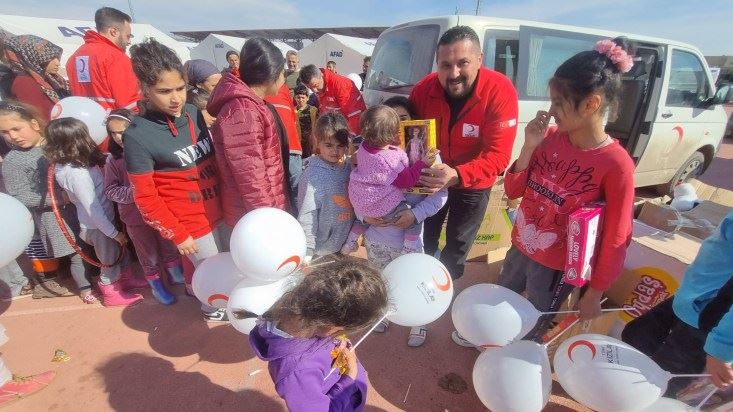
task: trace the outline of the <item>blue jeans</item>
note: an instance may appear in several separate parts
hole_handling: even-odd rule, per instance
[[[291,203],[295,208],[297,204],[298,186],[299,180],[302,173],[303,167],[302,156],[299,154],[295,154],[291,153],[289,156],[289,183],[291,192]],[[293,212],[297,216],[297,210]]]

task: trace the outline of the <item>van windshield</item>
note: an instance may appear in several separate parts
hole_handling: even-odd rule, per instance
[[[374,49],[372,61],[366,81],[365,89],[398,92],[408,92],[402,88],[408,89],[431,71],[433,64],[440,26],[436,25],[421,25],[419,26],[407,27],[384,34],[380,37]]]

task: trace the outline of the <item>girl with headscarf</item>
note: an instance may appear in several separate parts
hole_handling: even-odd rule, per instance
[[[15,74],[11,87],[11,93],[19,101],[35,106],[46,121],[48,121],[52,107],[59,100],[70,95],[68,82],[58,74],[62,48],[42,38],[32,35],[9,36],[5,41],[4,59]]]

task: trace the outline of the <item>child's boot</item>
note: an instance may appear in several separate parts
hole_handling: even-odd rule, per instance
[[[103,306],[128,306],[140,302],[144,298],[139,294],[135,294],[122,290],[121,283],[119,280],[108,285],[104,285],[99,281],[98,285],[103,297]]]
[[[120,277],[118,282],[119,282],[121,287],[124,291],[128,291],[136,289],[140,289],[148,287],[148,283],[145,279],[134,276],[132,272],[132,267],[128,266],[127,268],[123,269]]]
[[[183,267],[179,260],[174,261],[165,263],[164,266],[169,276],[169,280],[170,284],[185,284],[185,279]]]
[[[163,305],[170,305],[176,302],[175,296],[168,291],[157,273],[152,275],[146,275],[145,277],[151,288],[153,296]]]

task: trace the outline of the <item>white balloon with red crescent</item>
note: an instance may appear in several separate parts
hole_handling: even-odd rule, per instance
[[[607,336],[595,334],[580,334],[567,339],[560,345],[555,353],[553,363],[557,378],[565,391],[577,401],[594,410],[604,412],[638,411],[650,406],[659,399],[666,390],[668,382],[672,375],[662,369],[649,357],[626,343]]]
[[[532,341],[520,340],[499,348],[487,349],[480,354],[475,363],[472,376],[473,384],[478,397],[487,408],[493,411],[537,412],[542,410],[549,401],[552,383],[550,363],[545,346]]]
[[[685,403],[675,399],[662,397],[651,405],[639,411],[640,412],[692,412],[697,410],[695,408]],[[730,409],[727,411],[730,412]]]
[[[282,296],[286,292],[294,287],[301,277],[299,272],[274,282],[264,284],[260,281],[245,276],[233,289],[230,293],[226,308],[229,320],[233,327],[241,333],[248,334],[254,326],[254,321],[258,316],[263,314],[273,306]]]
[[[53,106],[49,115],[51,120],[70,117],[80,120],[86,125],[93,141],[97,144],[101,144],[107,137],[106,123],[107,111],[98,103],[86,97],[76,96],[70,96],[60,100]]]
[[[3,228],[0,232],[0,268],[2,268],[22,254],[25,249],[31,241],[35,230],[34,220],[29,210],[20,201],[9,195],[4,193],[0,193],[0,228]]]
[[[453,295],[453,283],[449,272],[441,262],[433,257],[422,253],[410,253],[399,257],[388,264],[382,271],[382,275],[386,282],[388,287],[390,303],[393,308],[387,318],[394,323],[404,326],[421,326],[429,324],[439,318],[449,308]]]
[[[510,289],[494,284],[477,284],[464,289],[456,298],[451,309],[451,315],[455,329],[460,333],[462,337],[475,345],[486,348],[490,347],[503,346],[515,340],[520,339],[533,329],[541,314],[528,300]]]
[[[264,281],[271,282],[281,279],[295,272],[301,265],[306,253],[306,240],[304,231],[296,219],[292,215],[282,210],[268,207],[255,209],[241,218],[234,228],[230,240],[230,246],[233,259],[238,268],[250,277]]]
[[[229,252],[223,252],[206,259],[195,269],[192,280],[192,286],[194,294],[201,302],[207,305],[218,308],[225,308],[231,292],[234,288],[244,277],[244,276],[235,265]]]

